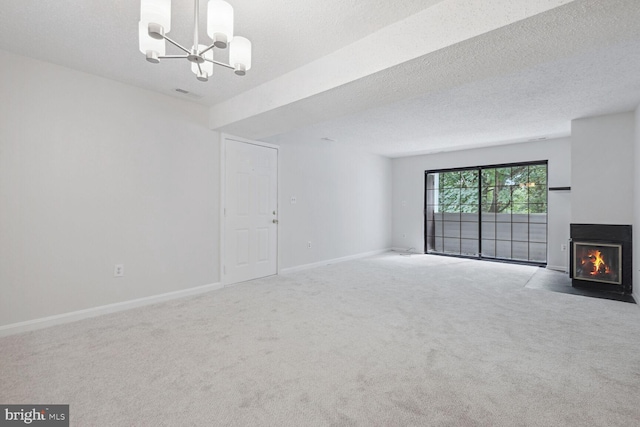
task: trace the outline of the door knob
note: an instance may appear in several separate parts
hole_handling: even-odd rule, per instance
[[[277,219],[273,219],[272,221],[274,224],[278,224],[279,221]]]

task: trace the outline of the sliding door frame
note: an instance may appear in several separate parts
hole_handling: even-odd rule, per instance
[[[545,260],[548,255],[548,160],[537,160],[539,161],[517,162],[465,167],[425,170],[424,187],[424,208],[423,212],[424,220],[424,253],[452,257],[470,259],[477,259],[490,261],[541,266],[546,266],[548,261],[542,262],[492,257],[484,257],[482,254],[482,171],[485,169],[494,169],[521,166],[528,166],[545,165],[547,169],[546,184],[547,190],[546,217],[546,250]],[[472,170],[478,170],[478,255],[474,256],[470,255],[439,253],[430,253],[428,249],[428,222],[428,178],[429,174],[452,172],[462,172]],[[511,240],[514,240],[512,235]]]

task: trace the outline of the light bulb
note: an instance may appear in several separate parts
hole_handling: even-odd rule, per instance
[[[164,39],[155,39],[148,35],[147,23],[140,21],[139,24],[139,48],[142,53],[146,55],[148,51],[156,52],[160,56],[166,55],[165,54],[166,45]]]
[[[229,61],[230,65],[233,66],[237,75],[244,75],[251,67],[251,54],[252,46],[250,41],[243,37],[235,36],[230,46]]]
[[[160,25],[164,28],[164,33],[168,33],[171,29],[171,0],[141,0],[140,15],[140,22],[144,23],[146,28],[149,23],[155,23]]]
[[[234,23],[234,14],[232,6],[224,0],[209,0],[208,4],[207,27],[207,33],[217,48],[226,48],[228,43],[232,41],[233,37]]]

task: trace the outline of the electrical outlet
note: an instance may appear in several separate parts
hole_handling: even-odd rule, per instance
[[[122,264],[116,264],[114,270],[114,277],[120,277],[124,276],[124,265]]]
[[[401,204],[403,207],[407,205],[407,202],[406,201],[402,201]]]
[[[291,204],[296,204],[297,202],[297,198],[295,196],[291,196],[290,201]]]
[[[311,248],[312,246],[312,242],[310,241],[308,241],[307,246],[307,248]]]
[[[567,251],[567,246],[568,245],[564,244],[559,245],[561,246],[561,251]]]

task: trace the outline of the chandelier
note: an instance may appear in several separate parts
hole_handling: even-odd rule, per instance
[[[141,0],[141,5],[139,27],[139,49],[150,63],[159,63],[161,59],[187,59],[191,64],[191,69],[199,81],[206,82],[213,73],[214,64],[228,68],[233,69],[236,75],[244,76],[251,67],[251,42],[244,37],[234,36],[233,31],[233,7],[224,0],[208,0],[207,11],[207,34],[211,40],[212,44],[201,44],[199,38],[199,0],[194,0],[194,15],[193,44],[189,49],[167,36],[171,29],[171,0]],[[229,45],[229,64],[214,60],[213,48],[226,49]],[[181,55],[166,55],[166,41],[185,52]]]

